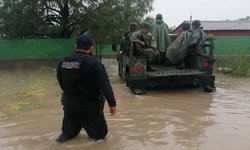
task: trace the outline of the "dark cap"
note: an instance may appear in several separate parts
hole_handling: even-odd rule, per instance
[[[156,16],[156,20],[162,20],[163,18],[162,14],[157,14]]]
[[[132,29],[136,30],[136,23],[132,22],[129,24],[129,28]]]
[[[201,25],[201,21],[199,20],[195,20],[193,21],[192,22],[192,26],[195,26],[193,27],[199,28]]]
[[[76,45],[80,47],[89,47],[93,45],[94,44],[94,40],[92,36],[86,33],[85,33],[81,35],[76,38]]]
[[[184,31],[186,31],[190,29],[190,23],[186,22],[184,23],[183,23],[182,27]]]
[[[142,27],[141,25],[142,28],[150,29],[150,24],[146,22],[142,23]]]

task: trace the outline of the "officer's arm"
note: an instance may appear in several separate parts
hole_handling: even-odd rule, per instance
[[[61,83],[61,67],[62,63],[61,61],[58,65],[57,70],[57,79],[61,88],[62,88]]]
[[[107,100],[110,107],[114,107],[116,106],[116,102],[113,91],[111,86],[110,81],[107,74],[105,69],[102,63],[100,62],[99,61],[96,65],[95,70],[95,76],[97,80],[97,83],[98,87],[102,92]]]

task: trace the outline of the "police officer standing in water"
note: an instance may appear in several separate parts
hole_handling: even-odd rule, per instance
[[[105,69],[102,63],[96,58],[92,55],[93,47],[93,39],[90,35],[86,34],[81,34],[76,40],[76,50],[72,54],[65,58],[59,63],[57,71],[57,78],[61,88],[63,92],[61,100],[63,107],[64,114],[62,126],[62,132],[56,140],[58,143],[62,143],[77,136],[83,127],[90,138],[97,140],[104,139],[108,132],[107,124],[103,112],[105,99],[106,97],[109,107],[109,111],[113,117],[116,113],[116,102],[110,82]]]

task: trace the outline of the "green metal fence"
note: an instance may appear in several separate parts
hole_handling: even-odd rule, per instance
[[[40,58],[38,59],[53,58],[59,58],[70,52],[73,48],[74,47],[72,39],[45,39],[47,40],[41,39],[28,39],[26,40],[0,40],[0,59],[35,59]]]
[[[0,40],[0,60],[24,59],[46,59],[61,58],[67,55],[73,51],[74,49],[74,40],[72,39],[26,39],[24,40]],[[107,45],[101,47],[102,54],[115,54],[112,50],[111,45]],[[99,46],[97,49],[99,54],[100,49]]]
[[[215,37],[215,47],[214,54],[217,55],[250,55],[250,37]]]
[[[73,51],[74,47],[74,39],[26,39],[24,40],[0,40],[0,60],[24,59],[46,59],[61,58],[67,55]],[[250,37],[215,37],[215,46],[214,55],[250,55]],[[115,55],[117,52],[112,51],[111,45],[107,45],[100,48],[98,46],[98,53],[101,49],[103,55]]]

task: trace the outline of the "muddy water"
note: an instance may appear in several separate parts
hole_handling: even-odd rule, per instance
[[[129,90],[121,80],[116,75],[115,68],[109,68],[114,90],[118,104],[118,114],[114,117],[110,117],[106,108],[105,112],[109,127],[110,132],[105,141],[95,142],[87,138],[86,134],[83,130],[80,135],[74,139],[64,144],[57,144],[55,140],[60,131],[62,116],[63,112],[59,102],[60,96],[60,91],[54,78],[55,74],[51,71],[43,73],[37,73],[36,71],[10,72],[1,72],[0,81],[1,91],[1,100],[5,99],[0,105],[4,106],[4,103],[15,101],[20,101],[20,98],[13,98],[9,92],[11,89],[21,87],[35,76],[42,80],[43,85],[47,91],[42,95],[31,95],[27,97],[22,97],[23,100],[28,99],[35,99],[41,103],[46,104],[45,107],[21,111],[11,115],[6,119],[0,120],[0,150],[84,150],[153,150],[164,150],[168,149],[181,150],[249,150],[250,144],[250,79],[240,79],[223,76],[217,76],[217,92],[213,93],[204,93],[196,89],[166,89],[148,90],[146,95],[139,96],[131,95]]]

